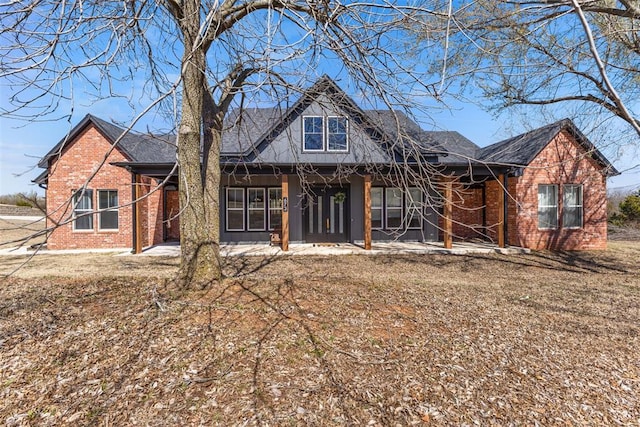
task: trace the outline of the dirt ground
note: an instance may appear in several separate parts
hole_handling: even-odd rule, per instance
[[[178,259],[103,254],[85,255],[39,255],[14,275],[0,280],[0,422],[7,426],[30,425],[319,425],[640,425],[640,241],[615,241],[603,252],[550,253],[540,252],[528,255],[283,257],[226,259],[224,281],[203,292],[177,290],[169,280],[177,270]],[[13,270],[26,259],[22,257],[0,257],[0,274]]]

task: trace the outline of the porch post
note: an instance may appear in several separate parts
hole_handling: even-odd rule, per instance
[[[289,241],[289,208],[288,175],[283,174],[281,179],[282,203],[282,225],[281,248],[284,251],[288,251]]]
[[[506,190],[504,182],[504,174],[499,174],[498,179],[503,196],[501,202],[502,203],[498,203],[498,216],[499,220],[498,233],[498,245],[501,249],[505,247],[505,216],[506,208],[505,210],[506,196]]]
[[[142,201],[140,199],[142,196],[142,191],[141,187],[142,183],[140,174],[135,175],[134,191],[135,203],[135,233],[134,250],[134,254],[140,254],[142,251],[142,236],[141,205]]]
[[[372,226],[371,203],[371,175],[365,175],[364,178],[364,250],[371,250],[372,240],[372,232],[371,234]]]
[[[445,177],[444,182],[445,187],[444,190],[444,247],[446,249],[452,249],[452,234],[453,236],[452,228],[453,224],[452,217],[452,202],[453,192],[452,185],[453,181],[451,177]]]

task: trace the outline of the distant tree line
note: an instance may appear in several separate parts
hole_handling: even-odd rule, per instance
[[[35,191],[32,191],[27,193],[16,193],[5,195],[0,195],[0,204],[12,205],[16,206],[25,207],[37,208],[43,210],[45,209],[45,201],[44,197],[38,195]]]

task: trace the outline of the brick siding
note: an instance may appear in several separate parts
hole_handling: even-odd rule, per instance
[[[48,217],[47,226],[62,222],[68,222],[54,229],[47,240],[47,248],[52,249],[101,248],[131,248],[133,244],[133,210],[130,205],[132,201],[132,180],[130,172],[122,168],[111,165],[112,162],[120,162],[128,160],[118,149],[111,150],[111,144],[91,123],[79,133],[75,140],[69,142],[58,157],[50,161],[46,198]],[[72,218],[73,200],[73,192],[84,185],[90,177],[87,188],[92,190],[92,205],[94,210],[98,209],[98,197],[97,190],[118,190],[118,205],[118,230],[99,230],[99,214],[93,213],[93,230],[74,230]],[[162,191],[157,191],[142,203],[143,246],[161,242],[163,238],[162,217]],[[143,182],[144,193],[155,186],[154,181],[146,177]]]
[[[543,149],[523,172],[522,176],[508,178],[508,215],[507,238],[510,245],[525,247],[538,250],[574,250],[605,249],[607,237],[606,208],[606,177],[602,174],[602,169],[585,151],[568,132],[563,131]],[[482,214],[482,188],[458,190],[453,209],[454,237],[458,239],[468,239],[481,236]],[[559,221],[557,230],[538,230],[538,184],[554,184],[558,186],[558,205]],[[562,209],[563,187],[567,184],[579,184],[583,186],[583,227],[579,229],[567,229],[562,226]],[[497,238],[497,229],[502,222],[499,216],[499,208],[503,195],[502,185],[496,180],[490,180],[485,183],[485,204],[486,238],[495,242]]]

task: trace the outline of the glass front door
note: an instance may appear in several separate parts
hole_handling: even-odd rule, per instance
[[[348,234],[348,189],[339,187],[312,187],[309,194],[306,199],[304,214],[304,219],[306,234],[306,241],[314,243],[323,242],[348,242]]]

